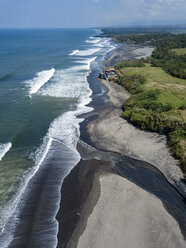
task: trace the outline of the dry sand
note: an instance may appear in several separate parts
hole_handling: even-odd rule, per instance
[[[136,248],[178,248],[185,247],[185,242],[178,225],[171,215],[168,214],[162,205],[162,202],[151,194],[141,189],[131,182],[117,175],[108,173],[99,176],[100,188],[100,197],[97,203],[88,219],[86,229],[80,237],[78,243],[78,248],[129,248],[127,247]],[[98,186],[94,185],[92,191]]]
[[[114,66],[119,63],[124,61],[125,60],[130,60],[144,58],[151,56],[152,52],[155,49],[152,47],[145,46],[134,44],[130,44],[124,43],[124,44],[117,48],[114,52],[104,63],[104,64],[106,67],[110,67]]]
[[[133,51],[136,55],[135,58],[138,59],[149,57],[150,57],[154,49],[154,47],[141,47],[143,48],[138,48]]]

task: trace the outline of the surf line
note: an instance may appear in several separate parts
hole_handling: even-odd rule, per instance
[[[28,86],[30,88],[29,91],[29,96],[31,99],[32,95],[32,94],[36,94],[42,86],[46,83],[54,76],[55,70],[53,67],[52,69],[48,70],[46,70],[36,73],[36,76],[32,79],[25,82]]]
[[[5,144],[0,144],[0,162],[2,159],[11,148],[12,146],[13,145],[9,142]]]

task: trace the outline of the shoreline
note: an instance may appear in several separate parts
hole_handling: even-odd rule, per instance
[[[141,130],[140,128],[136,127],[130,123],[126,120],[120,117],[122,112],[121,108],[123,105],[122,103],[127,100],[129,96],[127,92],[120,86],[108,81],[100,80],[101,83],[109,88],[108,95],[110,98],[111,106],[114,106],[113,110],[104,113],[100,113],[101,117],[101,120],[90,122],[88,126],[89,133],[93,142],[95,142],[97,148],[100,149],[111,150],[133,158],[139,160],[147,162],[151,164],[162,172],[169,182],[176,188],[186,197],[186,186],[185,182],[184,175],[179,165],[179,161],[173,158],[167,146],[166,136],[153,132]],[[113,125],[113,130],[114,136],[110,135],[108,131]],[[125,101],[120,102],[120,95],[123,95],[123,100]],[[109,145],[112,140],[112,146]],[[106,143],[106,139],[110,141]],[[117,100],[114,99],[117,95]],[[101,134],[103,136],[99,138]]]
[[[90,158],[85,158],[73,169],[81,168],[82,164],[85,166],[87,165],[86,172],[90,170],[90,174],[92,175],[92,185],[89,185],[88,190],[85,195],[78,194],[80,198],[77,213],[80,213],[76,219],[75,223],[68,232],[68,237],[63,244],[62,229],[64,229],[65,223],[64,225],[62,215],[64,204],[64,191],[70,187],[70,182],[73,172],[67,176],[66,181],[70,180],[67,184],[62,186],[61,191],[62,198],[59,213],[62,213],[57,216],[59,223],[58,247],[67,247],[72,248],[78,247],[80,238],[86,240],[79,246],[82,248],[87,246],[86,241],[89,245],[90,238],[92,237],[90,233],[86,238],[86,232],[88,229],[91,233],[94,230],[92,226],[88,225],[89,219],[93,214],[93,223],[98,217],[95,213],[98,202],[104,199],[99,190],[105,183],[107,184],[106,174],[109,174],[114,181],[119,185],[123,183],[124,178],[118,175],[119,171],[113,171],[114,166],[112,161],[106,162],[101,158],[90,160]],[[81,126],[84,129],[89,129],[81,132],[81,139],[101,151],[109,152],[108,151],[122,154],[121,150],[116,145],[115,150],[113,147],[118,141],[109,138],[103,135],[103,129],[98,130],[98,126],[101,121],[107,121],[104,125],[107,129],[107,131],[114,126],[113,115],[108,119],[108,114],[114,113],[114,118],[118,118],[120,119],[119,126],[119,130],[123,129],[121,121],[124,121],[120,117],[121,109],[124,101],[128,98],[128,94],[119,88],[119,86],[113,84],[108,86],[108,83],[103,84],[107,87],[107,94],[109,98],[104,107],[100,108],[98,104],[92,114],[88,114]],[[158,208],[160,208],[166,216],[164,220],[174,224],[177,232],[172,235],[177,235],[179,241],[183,239],[178,224],[170,214],[166,210],[161,200],[154,196],[155,202],[157,199],[159,203],[156,202],[159,207],[154,211],[159,211]],[[125,178],[126,185],[134,187],[137,193],[141,192],[141,185],[137,186]],[[109,57],[104,65],[108,62],[113,65],[112,58],[116,55],[118,50],[116,49],[111,57]],[[105,167],[101,165],[102,163],[110,168],[107,172],[103,173]],[[80,184],[86,185],[86,177],[83,181],[79,181]],[[103,228],[102,232],[107,232],[108,230]],[[152,197],[152,192],[151,192],[147,198]],[[88,212],[86,211],[87,205],[90,208]],[[163,142],[160,138],[157,142]],[[139,160],[139,156],[133,158]],[[102,170],[102,174],[99,174],[99,170]],[[141,225],[144,219],[140,219]],[[80,153],[82,156],[83,151],[81,149]],[[83,169],[80,174],[84,174]],[[105,181],[101,184],[100,180]],[[146,194],[145,190],[142,195]],[[99,133],[96,134],[97,131],[101,131]],[[151,135],[149,139],[153,139]],[[117,211],[117,203],[116,205],[116,213]],[[100,235],[99,231],[96,235]],[[103,146],[108,143],[108,146]],[[107,196],[107,201],[110,201]],[[104,247],[105,243],[101,245]],[[185,247],[181,245],[178,247]],[[100,169],[96,168],[97,165]],[[129,155],[128,153],[123,155]],[[184,241],[180,241],[182,243],[182,245]],[[98,247],[101,244],[97,244]],[[94,129],[95,132],[91,131]],[[175,185],[176,189],[177,185]]]
[[[82,234],[86,227],[88,217],[92,212],[100,196],[100,187],[98,178],[101,173],[105,173],[107,171],[112,171],[111,167],[108,163],[104,161],[100,161],[93,159],[86,161],[81,160],[77,165],[77,166],[73,168],[68,177],[64,180],[63,185],[62,193],[65,200],[64,204],[61,202],[61,207],[56,217],[58,221],[61,228],[58,233],[58,241],[57,248],[68,247],[76,247],[77,245],[79,236]],[[77,228],[78,232],[74,233]],[[90,192],[93,192],[91,196]],[[70,239],[70,244],[68,243]]]

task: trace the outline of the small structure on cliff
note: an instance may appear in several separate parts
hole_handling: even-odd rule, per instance
[[[111,78],[117,78],[117,74],[115,68],[108,68],[106,69],[105,70],[105,75],[107,80],[109,80]]]
[[[118,77],[116,72],[115,68],[108,68],[104,70],[105,71],[99,74],[99,78],[106,80],[109,80],[111,78],[117,78]]]

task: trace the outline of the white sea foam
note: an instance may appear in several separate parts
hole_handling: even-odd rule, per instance
[[[17,206],[20,200],[22,195],[31,179],[36,173],[39,169],[44,160],[45,160],[50,149],[53,141],[58,141],[63,143],[68,148],[73,151],[73,155],[74,165],[77,164],[80,159],[80,155],[76,149],[77,142],[80,134],[79,125],[83,120],[82,118],[77,118],[78,115],[88,112],[93,109],[84,105],[88,104],[91,100],[91,96],[92,92],[87,81],[87,76],[89,72],[90,68],[90,63],[97,58],[95,56],[94,58],[86,59],[82,61],[83,65],[77,66],[60,71],[56,71],[55,76],[51,84],[41,91],[41,95],[47,95],[54,96],[65,97],[69,95],[69,97],[76,97],[79,99],[76,111],[70,111],[63,114],[57,118],[51,123],[48,131],[45,137],[44,137],[42,145],[37,149],[35,156],[35,164],[33,168],[25,174],[19,189],[7,206],[3,207],[1,210],[0,228],[2,228],[3,235],[7,235],[3,232],[5,224],[10,217],[14,219],[10,222],[15,224],[17,220],[16,218]],[[11,242],[13,237],[9,232],[9,236],[5,238],[6,244]],[[72,168],[69,168],[68,174]],[[12,227],[11,225],[13,235],[13,224]]]
[[[109,38],[100,38],[100,39],[98,38],[90,37],[90,39],[85,42],[92,43],[92,48],[93,46],[96,50],[96,48],[98,49],[99,47],[100,51],[99,54],[104,56],[102,57],[104,58],[106,54],[116,48],[112,43],[111,39]]]
[[[86,60],[80,60],[76,61],[76,63],[85,64],[87,68],[88,71],[90,68],[90,64],[94,61],[96,60],[97,56],[94,57]]]
[[[9,142],[10,143],[1,144],[0,142],[0,162],[2,159],[5,155],[10,149],[12,146],[13,145]]]
[[[77,98],[77,99],[81,98],[85,95],[87,95],[89,91],[89,87],[87,81],[87,76],[89,72],[90,68],[90,64],[96,59],[96,57],[92,57],[94,58],[85,59],[77,61],[77,63],[81,63],[82,65],[73,66],[73,67],[61,70],[56,71],[55,75],[51,83],[41,90],[39,94],[44,95],[56,97],[60,97]]]
[[[73,50],[69,55],[71,56],[75,55],[80,51],[78,50]]]
[[[96,39],[95,37],[94,39],[86,40],[86,43],[91,43],[95,44],[100,42],[102,40],[99,38]]]
[[[99,43],[95,44],[93,44],[94,47],[98,47],[103,48],[105,46],[103,44]]]
[[[49,128],[48,132],[46,136],[53,139],[53,140],[57,140],[64,143],[67,147],[74,151],[74,153],[79,155],[76,149],[77,142],[80,134],[79,131],[79,124],[84,120],[81,118],[77,118],[77,116],[90,111],[93,109],[90,107],[85,106],[91,102],[91,97],[92,91],[89,86],[87,79],[87,77],[90,71],[90,64],[98,57],[92,57],[92,58],[80,60],[75,62],[83,64],[81,65],[73,66],[73,67],[57,71],[56,72],[52,83],[46,87],[42,89],[40,95],[45,95],[59,97],[70,97],[78,99],[77,109],[74,111],[70,111],[63,114],[54,120],[51,124]]]
[[[117,48],[114,46],[110,46],[110,49],[106,52],[108,53]]]
[[[49,70],[45,70],[41,72],[38,72],[35,77],[31,80],[26,81],[27,86],[28,84],[29,90],[29,95],[31,98],[31,95],[37,93],[42,86],[46,83],[54,76],[55,70],[54,68],[53,68]]]
[[[3,223],[6,223],[7,219],[13,216],[16,220],[16,214],[13,215],[18,203],[30,180],[36,173],[39,169],[41,165],[46,158],[49,151],[54,141],[58,141],[61,142],[74,152],[74,161],[75,165],[79,160],[80,156],[76,149],[77,142],[79,138],[80,134],[79,124],[84,120],[77,116],[92,110],[92,108],[86,106],[91,100],[91,96],[92,92],[87,81],[87,76],[90,70],[90,64],[97,58],[95,57],[92,58],[84,59],[76,61],[77,65],[67,69],[61,70],[55,72],[55,68],[48,71],[43,71],[37,74],[35,78],[32,80],[27,81],[28,85],[30,89],[29,92],[30,96],[35,93],[39,91],[40,95],[45,95],[59,97],[76,97],[78,100],[77,109],[74,111],[70,111],[65,113],[57,118],[52,122],[46,135],[43,140],[42,144],[37,150],[35,158],[35,165],[30,171],[26,173],[19,190],[12,200],[8,207],[3,208],[2,217]],[[97,48],[93,48],[76,52],[76,55],[83,56],[89,56],[101,50],[102,45],[106,45],[106,42],[101,43],[97,42],[92,42],[92,48],[96,44],[101,47]],[[43,88],[42,86],[52,78],[51,83],[46,85]],[[104,52],[109,49],[109,44],[105,48]],[[8,239],[11,240],[13,236],[9,235]],[[92,36],[90,39],[94,39]],[[69,168],[69,172],[70,170],[73,168]]]
[[[26,172],[24,176],[23,174],[23,179],[21,184],[18,189],[17,192],[11,200],[11,201],[7,203],[7,205],[2,208],[0,207],[1,216],[0,221],[0,234],[1,234],[7,237],[3,240],[2,248],[7,248],[13,239],[13,234],[14,226],[18,220],[17,218],[18,214],[18,210],[17,207],[24,192],[28,184],[31,179],[36,173],[39,170],[40,166],[44,160],[51,146],[52,142],[52,138],[45,137],[42,145],[40,148],[40,152],[37,153],[35,165],[31,170]],[[5,226],[9,218],[12,218],[11,225],[9,228],[9,230],[8,237],[5,232],[4,234]]]
[[[79,56],[88,56],[92,55],[97,52],[101,50],[101,48],[92,48],[85,50],[81,50],[76,54]]]

